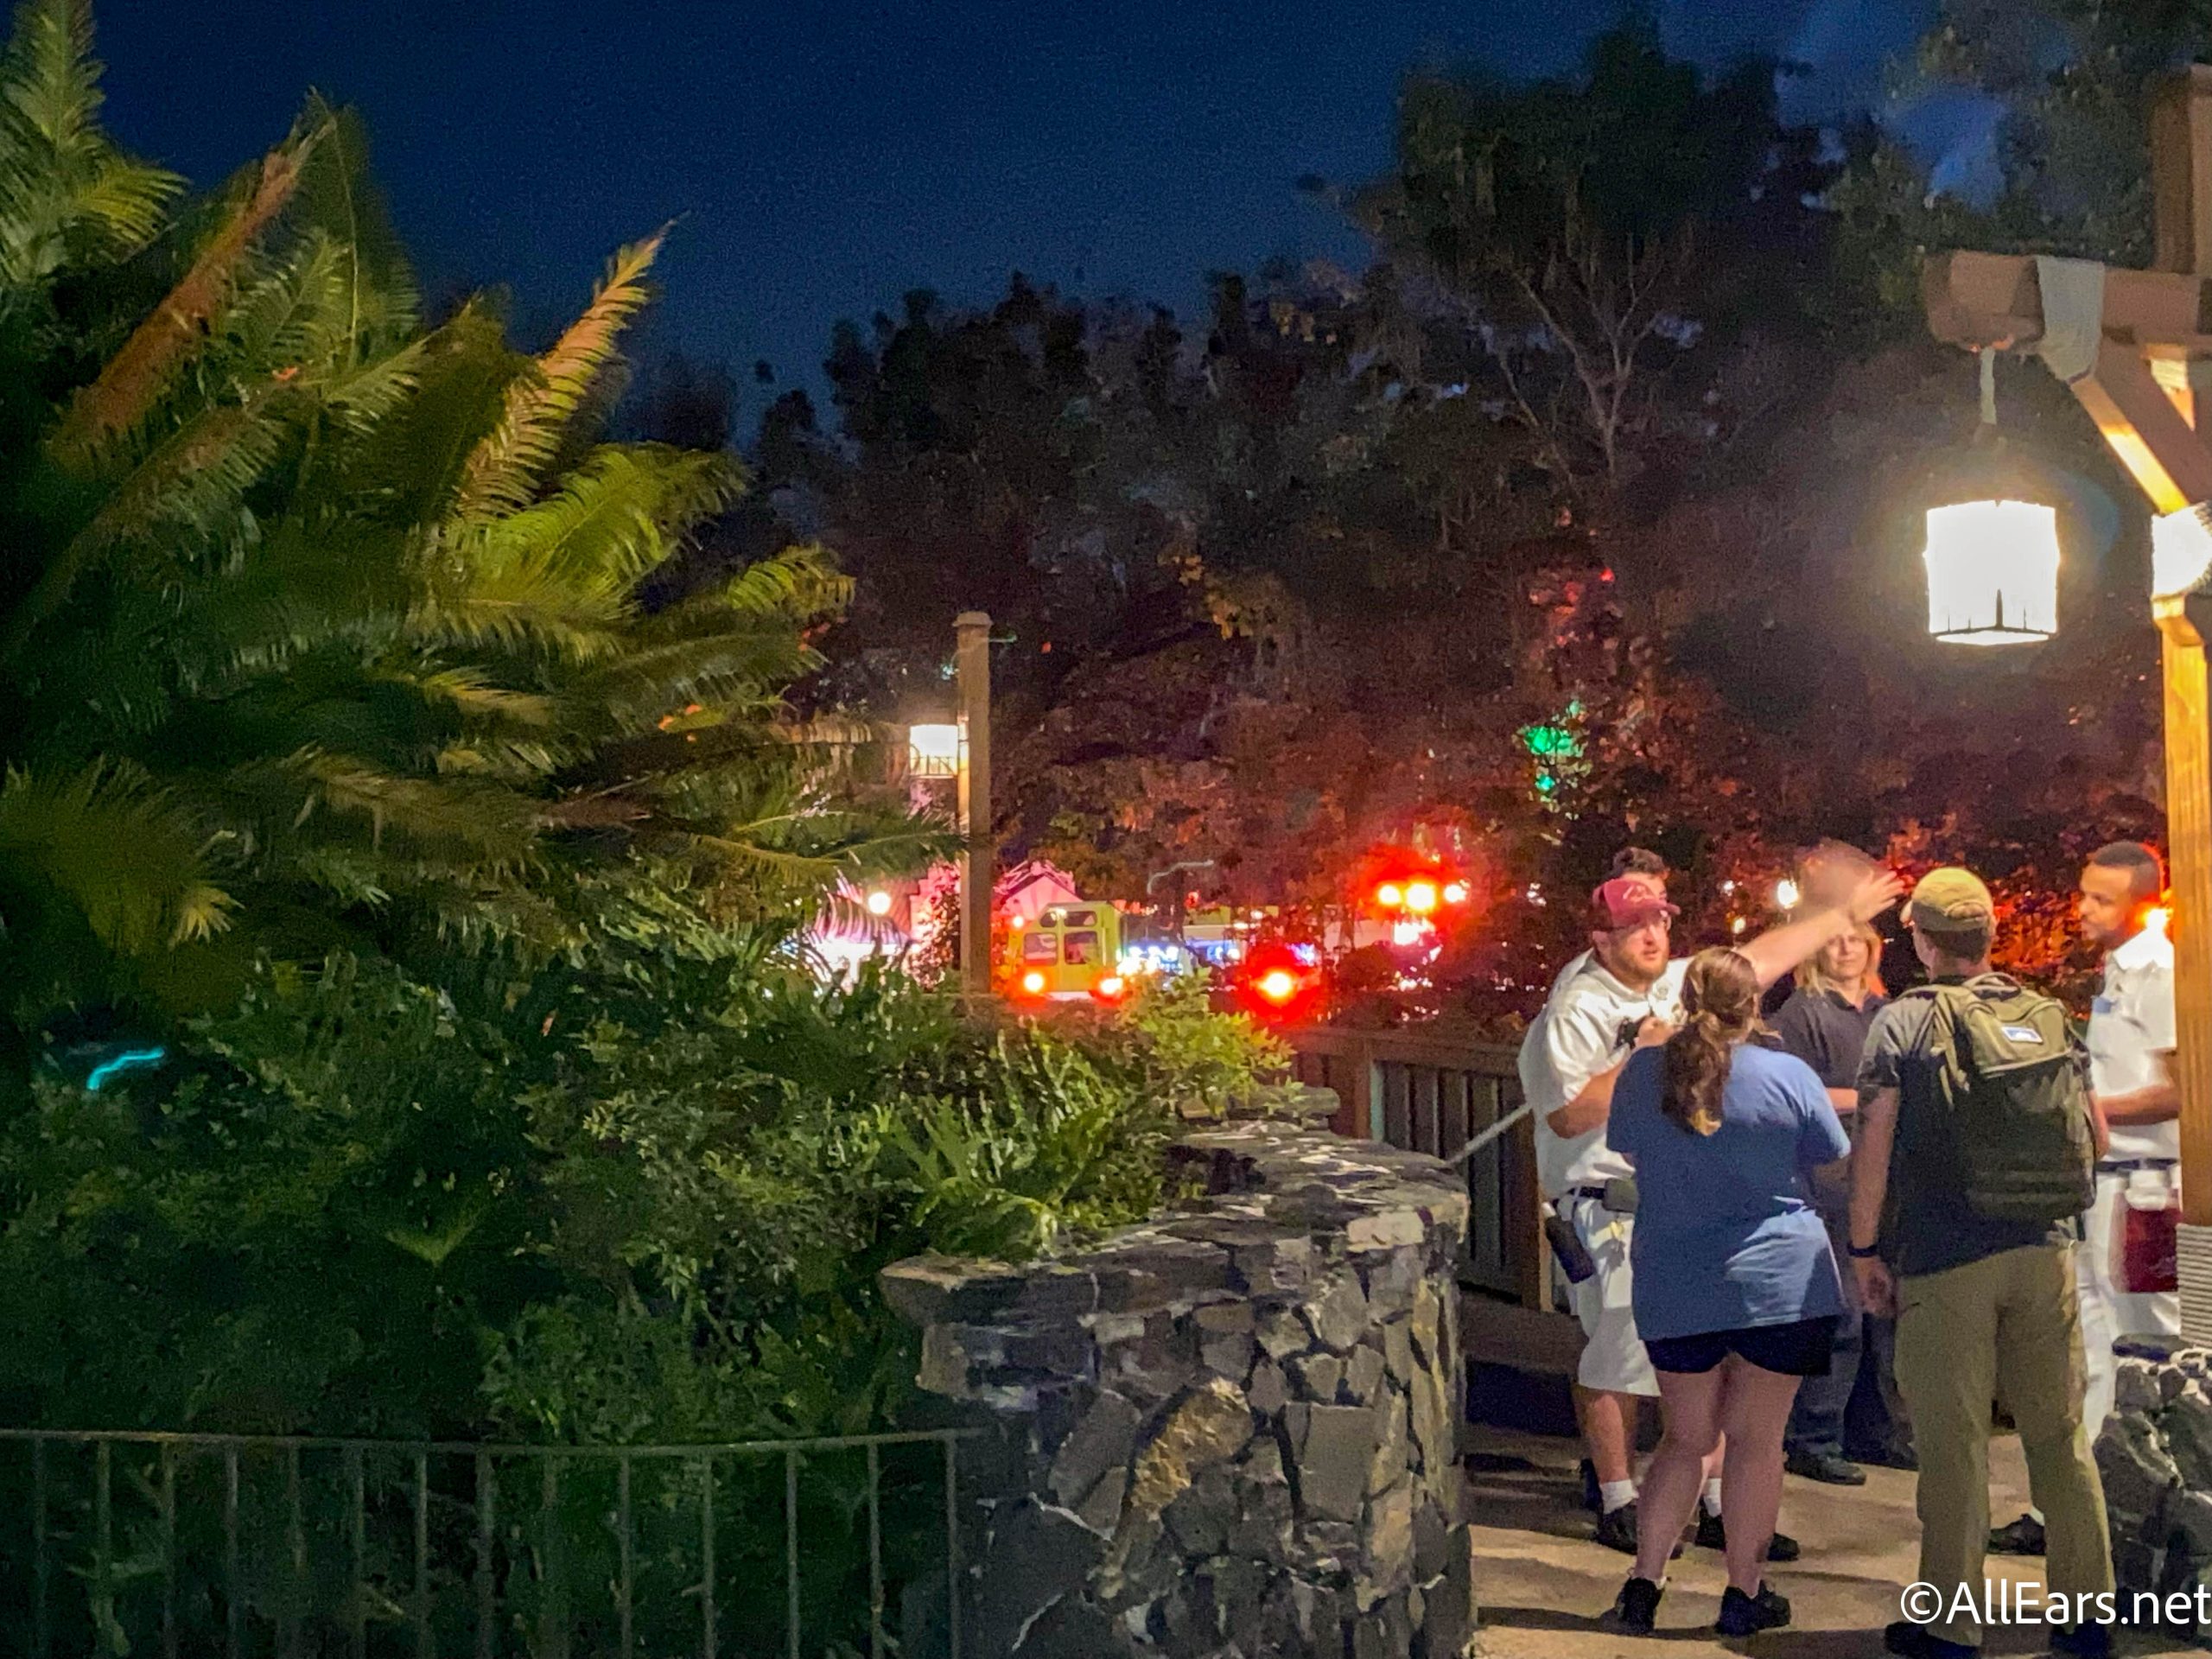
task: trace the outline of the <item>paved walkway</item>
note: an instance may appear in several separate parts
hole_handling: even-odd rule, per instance
[[[1717,1555],[1690,1550],[1675,1563],[1654,1638],[1630,1638],[1599,1628],[1596,1617],[1610,1607],[1627,1570],[1629,1559],[1588,1541],[1588,1517],[1578,1509],[1577,1447],[1570,1441],[1476,1428],[1469,1462],[1471,1508],[1484,1573],[1479,1586],[1485,1629],[1478,1650],[1484,1659],[1678,1659],[1733,1652],[1761,1659],[1880,1659],[1880,1628],[1897,1617],[1899,1591],[1916,1576],[1917,1537],[1910,1474],[1872,1469],[1867,1486],[1848,1490],[1787,1478],[1781,1527],[1804,1542],[1803,1560],[1773,1570],[1771,1582],[1794,1603],[1794,1625],[1724,1648],[1710,1630],[1726,1580]],[[1993,1446],[1993,1514],[2002,1522],[2024,1507],[2027,1481],[2016,1440],[2006,1438]],[[2044,1652],[2031,1630],[1993,1632],[1986,1650],[1992,1656]],[[2203,1651],[2131,1634],[2122,1636],[2118,1650],[2129,1656]],[[1991,1559],[1990,1575],[2039,1580],[2042,1561]]]

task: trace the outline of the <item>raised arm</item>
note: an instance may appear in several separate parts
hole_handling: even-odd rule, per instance
[[[1822,906],[1802,918],[1765,931],[1737,948],[1751,963],[1764,989],[1815,955],[1827,940],[1851,925],[1872,920],[1897,903],[1904,890],[1902,880],[1885,869],[1874,868],[1859,876],[1838,903]]]

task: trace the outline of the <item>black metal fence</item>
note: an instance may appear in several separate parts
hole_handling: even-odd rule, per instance
[[[195,1434],[0,1430],[0,1652],[37,1659],[154,1654],[245,1659],[671,1659],[677,1655],[961,1658],[959,1456],[967,1430],[698,1446],[569,1447]]]

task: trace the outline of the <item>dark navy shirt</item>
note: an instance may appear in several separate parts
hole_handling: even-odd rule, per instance
[[[1783,1050],[1808,1063],[1827,1090],[1855,1090],[1866,1039],[1878,1013],[1888,1004],[1885,998],[1870,994],[1857,1008],[1836,991],[1800,989],[1786,1001],[1770,1023]]]

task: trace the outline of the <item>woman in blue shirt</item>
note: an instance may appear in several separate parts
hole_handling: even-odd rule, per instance
[[[1658,1379],[1664,1436],[1642,1486],[1639,1559],[1613,1611],[1622,1626],[1643,1633],[1652,1629],[1666,1564],[1698,1501],[1707,1458],[1726,1439],[1721,1481],[1729,1585],[1715,1629],[1734,1637],[1788,1623],[1789,1605],[1764,1584],[1761,1567],[1778,1514],[1786,1426],[1801,1378],[1825,1372],[1843,1299],[1827,1230],[1808,1198],[1808,1173],[1847,1155],[1850,1145],[1816,1075],[1798,1058],[1746,1043],[1758,1027],[1759,984],[1751,963],[1732,950],[1704,950],[1688,965],[1682,997],[1686,1022],[1662,1046],[1639,1051],[1626,1065],[1616,1089],[1608,1132],[1609,1144],[1637,1166],[1639,1198],[1632,1248],[1634,1315]]]

